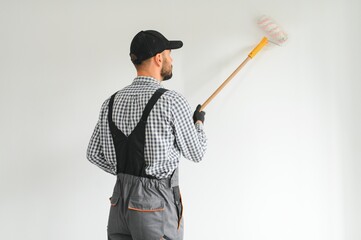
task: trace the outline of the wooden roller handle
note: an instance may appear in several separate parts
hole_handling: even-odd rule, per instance
[[[218,88],[215,91],[201,106],[200,111],[202,111],[216,96],[234,77],[246,64],[246,63],[254,57],[268,42],[268,39],[264,37],[261,41],[252,51],[248,56],[237,68]]]
[[[201,106],[200,111],[202,111],[218,94],[228,83],[228,82],[232,80],[234,76],[238,73],[249,60],[251,60],[251,58],[249,57],[247,57],[228,78],[218,87],[215,91]]]

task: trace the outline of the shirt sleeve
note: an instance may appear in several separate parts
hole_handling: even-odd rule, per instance
[[[175,136],[175,141],[177,146],[180,150],[182,155],[187,159],[195,162],[199,162],[203,159],[207,146],[207,140],[206,135],[204,131],[204,127],[202,123],[198,123],[194,124],[192,117],[192,113],[189,104],[185,98],[178,93],[177,96],[173,101],[171,113],[172,117]]]
[[[102,114],[104,111],[105,104],[103,104],[102,109],[100,113],[99,119],[96,125],[93,133],[90,140],[87,150],[87,158],[89,161],[105,171],[114,175],[116,174],[105,157],[100,139],[100,129]]]

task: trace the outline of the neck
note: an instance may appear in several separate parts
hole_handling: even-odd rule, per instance
[[[159,75],[161,74],[154,71],[138,70],[137,72],[137,76],[146,76],[151,77],[159,81],[160,82],[164,79]]]
[[[151,58],[144,61],[141,65],[137,66],[136,67],[137,72],[137,76],[146,76],[151,77],[159,81],[160,83],[163,79],[163,77],[161,75],[161,69],[162,65],[157,63],[154,56],[154,58]]]
[[[148,72],[138,71],[137,72],[137,76],[140,76],[151,77],[155,79],[160,82],[162,81],[162,79],[159,74],[153,74]]]

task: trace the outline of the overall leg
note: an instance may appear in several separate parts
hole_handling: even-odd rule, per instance
[[[165,225],[165,232],[164,230],[165,235],[164,239],[177,240],[182,240],[183,238],[184,229],[183,218],[183,206],[179,188],[178,186],[170,189],[167,189],[167,198],[168,206],[165,212],[166,215],[165,220],[166,218]]]

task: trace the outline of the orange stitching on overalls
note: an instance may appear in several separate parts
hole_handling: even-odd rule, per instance
[[[140,209],[136,208],[128,207],[129,210],[132,210],[140,212],[155,212],[164,211],[164,208],[155,209],[149,210]]]

